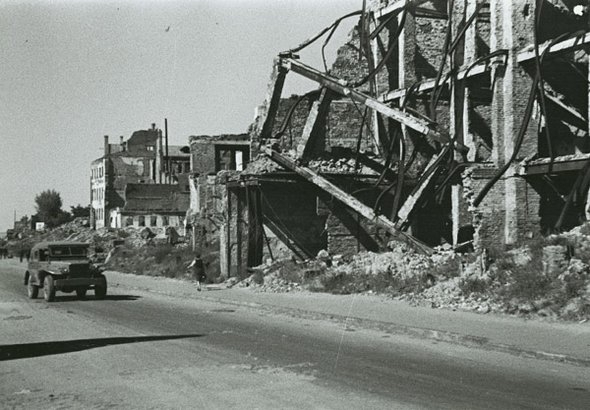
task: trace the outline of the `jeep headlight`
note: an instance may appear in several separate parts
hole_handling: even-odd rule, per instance
[[[66,274],[68,273],[68,269],[67,267],[63,267],[59,269],[58,273],[61,274]]]

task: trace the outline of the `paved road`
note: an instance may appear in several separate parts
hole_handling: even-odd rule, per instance
[[[84,302],[58,292],[58,301],[49,305],[42,300],[27,300],[22,282],[23,267],[14,261],[0,261],[0,408],[124,409],[204,408],[276,409],[295,408],[356,409],[399,408],[473,409],[544,408],[590,409],[590,369],[408,338],[397,335],[363,329],[343,328],[341,324],[297,318],[241,307],[218,304],[198,298],[186,300],[133,289],[113,288],[106,301],[94,301],[91,295]]]

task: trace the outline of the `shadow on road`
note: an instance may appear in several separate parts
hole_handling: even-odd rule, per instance
[[[94,296],[90,295],[82,299],[81,299],[74,295],[69,295],[65,296],[61,295],[56,295],[55,302],[61,302],[84,301],[91,301],[98,300]],[[133,301],[137,300],[141,298],[141,296],[133,295],[108,295],[102,300],[107,301]]]
[[[112,345],[177,339],[202,337],[202,334],[188,334],[184,335],[141,336],[127,337],[119,337],[57,341],[8,345],[0,345],[0,361],[14,360],[19,359],[61,354],[80,351]]]

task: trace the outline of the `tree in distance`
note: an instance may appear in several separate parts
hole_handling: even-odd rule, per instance
[[[73,218],[79,218],[77,217],[85,218],[89,218],[90,216],[90,205],[84,207],[79,204],[75,206],[70,206],[70,212]]]
[[[62,210],[62,200],[60,194],[54,190],[45,190],[35,197],[37,216],[40,221],[45,222],[46,227],[51,228],[61,225],[71,220],[71,215],[66,211]]]

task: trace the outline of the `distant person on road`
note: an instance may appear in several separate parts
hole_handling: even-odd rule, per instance
[[[24,250],[21,249],[20,254],[20,260],[21,264],[23,262]]]
[[[191,269],[192,271],[194,280],[198,283],[198,291],[201,291],[201,284],[206,278],[204,266],[200,253],[196,253],[194,258],[192,262],[188,265],[187,269]]]

